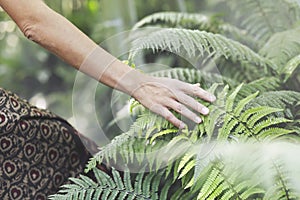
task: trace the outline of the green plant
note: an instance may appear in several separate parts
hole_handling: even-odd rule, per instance
[[[190,124],[187,129],[180,131],[164,119],[148,111],[135,101],[131,103],[131,115],[135,120],[129,131],[116,137],[106,146],[88,163],[87,170],[94,170],[95,181],[83,175],[77,179],[71,179],[72,184],[66,185],[57,195],[53,195],[50,199],[193,199],[296,199],[300,197],[298,168],[300,163],[295,161],[299,148],[300,136],[300,109],[299,76],[300,52],[298,35],[300,34],[299,20],[300,8],[295,0],[279,0],[277,5],[270,0],[252,0],[242,1],[228,1],[228,7],[238,11],[233,21],[225,22],[214,15],[210,16],[184,13],[159,13],[148,16],[136,24],[134,29],[130,62],[134,62],[135,57],[141,49],[150,49],[155,52],[163,50],[188,57],[195,57],[202,62],[204,70],[198,71],[190,67],[170,69],[153,73],[152,75],[179,79],[191,83],[201,83],[204,88],[216,94],[218,100],[211,105],[199,100],[210,108],[211,112],[209,116],[204,117],[201,125]],[[110,175],[97,169],[97,163],[105,163],[113,167]],[[220,74],[209,70],[212,63],[218,67]],[[271,19],[279,19],[273,24]],[[155,24],[156,29],[148,29]],[[185,62],[177,60],[177,64]],[[139,30],[142,26],[146,29]]]

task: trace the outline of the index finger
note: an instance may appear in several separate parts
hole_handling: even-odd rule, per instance
[[[207,91],[201,88],[199,83],[195,84],[187,84],[187,87],[184,88],[184,92],[190,95],[198,97],[206,101],[210,102],[214,102],[216,99],[215,95],[214,95]]]

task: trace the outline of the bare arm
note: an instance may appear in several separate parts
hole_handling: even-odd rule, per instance
[[[65,18],[52,10],[41,0],[0,0],[0,5],[11,17],[17,24],[27,38],[37,43],[55,54],[71,65],[92,77],[109,86],[127,93],[135,98],[148,108],[164,117],[176,126],[181,128],[184,126],[183,122],[175,117],[168,109],[172,109],[191,119],[197,123],[201,122],[200,118],[193,112],[188,109],[190,108],[202,114],[208,114],[208,110],[202,105],[194,100],[190,95],[194,95],[208,101],[214,101],[215,97],[202,89],[197,85],[188,84],[177,80],[162,78],[155,78],[141,73],[124,64],[111,55],[96,44]]]
[[[97,51],[99,57],[97,60],[97,66],[81,68],[81,71],[98,80],[112,87],[117,86],[118,78],[127,73],[133,71],[132,69],[109,54],[102,49],[66,19],[64,17],[50,9],[42,0],[0,0],[0,4],[3,8],[17,24],[26,37],[42,46],[55,54],[71,65],[78,69],[86,58],[94,51]],[[118,89],[128,93],[130,89],[125,86],[118,85]],[[109,68],[106,67],[110,64]]]

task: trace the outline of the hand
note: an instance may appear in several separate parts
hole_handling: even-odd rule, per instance
[[[143,105],[155,113],[160,115],[180,129],[183,129],[186,125],[182,121],[175,117],[169,109],[171,109],[193,121],[196,123],[200,123],[202,122],[201,118],[194,112],[202,113],[200,114],[206,115],[209,113],[209,109],[195,100],[192,96],[201,98],[206,101],[211,102],[215,101],[216,97],[208,92],[200,88],[200,84],[191,84],[180,81],[175,79],[163,78],[158,78],[152,77],[145,81],[139,85],[139,87],[133,92],[132,96],[137,100]],[[196,112],[190,110],[191,109]]]

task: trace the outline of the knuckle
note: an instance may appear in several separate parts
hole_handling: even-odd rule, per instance
[[[173,119],[173,115],[171,113],[167,113],[165,116],[165,118],[169,121],[171,121]]]
[[[183,109],[183,105],[179,104],[176,106],[176,111],[181,112],[182,112],[184,108]]]

